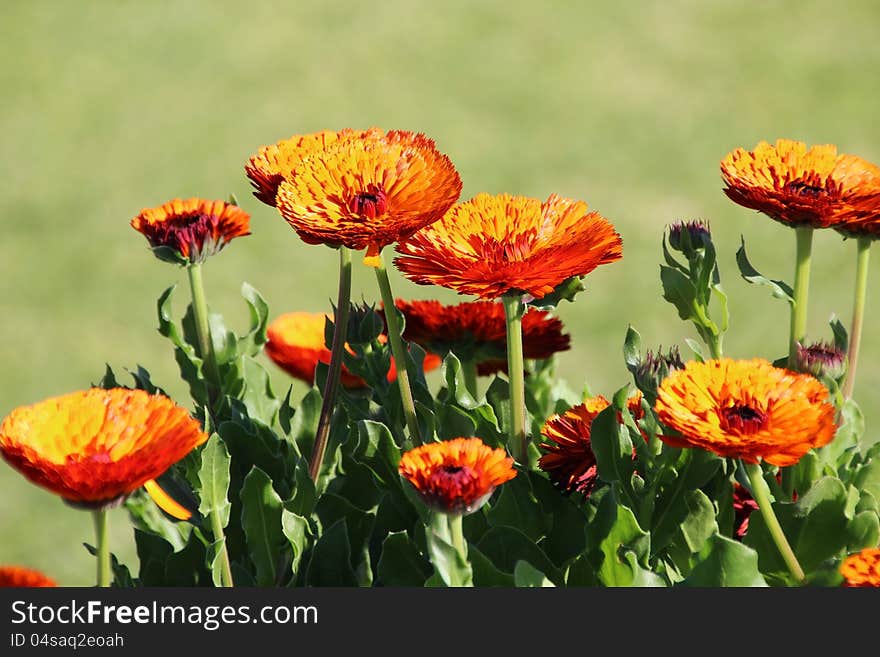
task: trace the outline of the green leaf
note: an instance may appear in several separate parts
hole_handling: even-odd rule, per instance
[[[471,544],[468,549],[468,556],[471,563],[473,574],[474,587],[513,587],[515,584],[514,578],[512,574],[503,572],[496,567],[478,548]]]
[[[369,467],[379,484],[386,487],[400,487],[401,481],[398,469],[401,454],[388,427],[379,422],[364,420],[357,423],[358,439],[357,460]]]
[[[633,375],[641,363],[641,357],[640,353],[641,347],[641,338],[639,333],[630,325],[628,325],[623,348],[624,358],[628,369]]]
[[[849,346],[849,340],[847,330],[837,316],[832,314],[829,320],[829,324],[832,330],[834,346],[843,353],[847,353]]]
[[[307,548],[309,543],[308,538],[310,534],[310,527],[307,519],[285,508],[283,508],[281,517],[282,531],[291,546],[293,553],[291,564],[291,569],[295,577],[298,573],[300,563]]]
[[[168,558],[173,554],[174,550],[171,544],[161,537],[135,528],[134,534],[136,549],[139,562],[139,581],[142,586],[164,586],[165,574],[165,564]]]
[[[266,330],[269,313],[268,305],[258,291],[248,283],[244,282],[241,288],[241,294],[248,306],[250,319],[249,327],[247,333],[239,338],[239,352],[252,356],[256,356],[267,341]]]
[[[448,542],[429,527],[426,531],[427,545],[432,564],[445,585],[449,587],[464,587],[473,585],[473,575],[470,563]]]
[[[515,566],[514,571],[514,579],[516,587],[538,588],[551,587],[556,587],[543,573],[535,568],[526,561],[518,561]]]
[[[242,513],[242,525],[247,541],[247,547],[250,558],[256,570],[256,582],[258,586],[272,586],[278,583],[278,566],[281,561],[282,547],[286,542],[282,527],[282,501],[272,486],[272,482],[266,473],[254,466],[245,478],[241,491]]]
[[[528,476],[520,475],[503,485],[497,499],[486,512],[486,518],[491,526],[509,526],[520,530],[532,540],[536,542],[546,534],[551,520],[544,515],[532,491]]]
[[[538,545],[518,529],[507,526],[493,527],[486,532],[477,544],[478,549],[500,570],[504,572],[513,573],[517,562],[521,560],[527,561],[547,575],[553,583],[559,585],[563,582],[561,574]]]
[[[346,525],[346,521],[343,517],[324,531],[314,546],[306,574],[306,583],[311,586],[358,586],[358,579],[350,564],[351,560],[350,542]]]
[[[715,533],[706,542],[700,553],[698,561],[681,585],[692,587],[767,587],[766,583],[758,568],[758,554],[748,546]]]
[[[605,586],[616,586],[665,585],[656,574],[645,572],[646,558],[650,548],[650,535],[641,528],[629,507],[614,503],[613,496],[604,497],[602,503],[608,513],[610,506],[611,518],[610,528],[598,544],[598,549],[604,556],[597,573],[600,580]],[[635,584],[636,580],[643,584]]]
[[[699,317],[696,311],[697,291],[693,283],[682,271],[661,264],[661,281],[663,289],[663,296],[665,300],[675,306],[678,312],[679,318],[686,321],[695,320]]]
[[[221,527],[226,527],[228,523],[231,505],[228,499],[228,493],[230,477],[230,457],[225,445],[216,433],[211,435],[201,452],[201,466],[199,470],[199,478],[201,494],[199,509],[200,514],[206,518],[210,518],[215,512],[219,518]]]
[[[752,284],[768,287],[771,291],[774,297],[784,299],[793,305],[794,301],[794,293],[792,288],[783,281],[772,279],[768,279],[755,269],[747,257],[744,238],[741,238],[741,245],[736,254],[736,261],[742,276],[746,281]]]
[[[633,446],[627,430],[618,420],[616,407],[611,405],[598,414],[591,426],[591,447],[596,458],[598,476],[604,481],[610,483],[619,482],[625,490],[629,490],[634,469],[634,465],[632,456]]]
[[[381,555],[377,567],[377,574],[378,582],[383,586],[422,586],[431,573],[431,565],[422,555],[405,531],[389,533],[383,541]]]
[[[576,295],[586,289],[582,281],[583,276],[573,276],[559,284],[552,292],[539,299],[532,299],[526,304],[541,310],[552,310],[564,300],[573,302]]]

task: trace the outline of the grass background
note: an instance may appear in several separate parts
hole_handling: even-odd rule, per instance
[[[880,93],[880,4],[864,1],[534,3],[390,0],[380,3],[173,1],[65,2],[9,0],[0,4],[4,38],[0,43],[0,172],[0,281],[0,412],[90,385],[109,362],[116,370],[141,364],[184,405],[189,405],[168,344],[156,332],[155,299],[167,285],[179,282],[178,310],[188,295],[183,271],[155,260],[127,222],[141,209],[177,197],[224,198],[232,192],[252,215],[252,235],[233,244],[204,268],[209,301],[234,326],[244,328],[247,316],[238,289],[247,280],[265,295],[273,315],[294,309],[325,310],[335,292],[336,257],[324,247],[305,246],[277,214],[251,197],[242,164],[260,146],[298,133],[372,125],[425,132],[453,159],[464,181],[463,200],[483,190],[546,197],[552,192],[585,200],[615,224],[624,240],[624,260],[595,271],[577,302],[559,308],[575,347],[560,359],[560,373],[573,384],[608,394],[628,380],[620,350],[628,322],[636,326],[647,346],[680,344],[693,333],[660,297],[658,270],[661,232],[673,220],[705,218],[712,226],[733,317],[724,350],[733,357],[777,357],[787,350],[787,306],[739,278],[733,256],[744,233],[753,263],[769,276],[792,279],[794,236],[787,228],[729,202],[721,191],[718,161],[731,149],[781,137],[836,144],[843,150],[880,162],[877,104]],[[92,540],[91,521],[0,463],[0,562],[36,566],[69,586],[93,582],[93,561],[80,543]],[[808,330],[813,338],[829,338],[827,320],[834,311],[849,321],[856,244],[825,232],[816,236]],[[871,431],[880,418],[880,342],[875,336],[880,290],[877,267],[872,267],[863,354],[857,389]],[[111,514],[113,550],[134,567],[133,540],[122,511]],[[398,296],[455,300],[451,293],[412,284],[393,275]],[[354,295],[378,299],[371,271],[356,263]],[[278,392],[290,382],[267,360]]]

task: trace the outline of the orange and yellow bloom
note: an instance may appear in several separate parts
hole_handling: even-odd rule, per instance
[[[16,566],[0,566],[0,588],[15,587],[27,587],[31,588],[44,587],[56,587],[58,583],[41,572],[33,569]]]
[[[438,285],[485,299],[495,299],[509,292],[528,294],[536,298],[544,297],[569,278],[586,275],[600,265],[622,258],[622,240],[611,224],[596,212],[589,212],[585,203],[552,195],[543,203],[536,199],[504,194],[494,196],[483,193],[455,206],[439,221],[423,229],[396,247],[400,254],[394,262],[405,276],[416,283]]]
[[[845,581],[845,585],[849,587],[880,587],[880,548],[865,548],[859,552],[848,556],[842,563],[839,570]]]
[[[98,508],[118,502],[150,480],[157,478],[171,466],[208,439],[198,422],[166,396],[153,395],[141,390],[94,388],[44,400],[36,404],[15,409],[0,423],[0,450],[5,460],[32,482],[53,492],[74,505]]]
[[[745,463],[755,463],[762,459],[776,466],[794,465],[809,449],[821,447],[831,441],[835,434],[834,409],[825,386],[812,376],[776,367],[764,359],[738,360],[723,358],[700,363],[693,361],[668,376],[659,387],[655,409],[661,422],[672,431],[661,436],[661,440],[678,447],[698,447],[725,457],[742,459]]]
[[[404,131],[388,131],[373,128],[363,131],[325,132],[291,138],[274,146],[263,147],[249,162],[245,169],[257,190],[255,196],[275,206],[305,243],[347,247],[356,250],[367,249],[367,257],[375,257],[383,247],[407,237],[419,229],[436,221],[455,203],[461,192],[461,179],[448,157],[437,150],[435,142],[423,134]]]
[[[550,441],[538,445],[545,453],[539,458],[538,465],[558,488],[567,494],[577,492],[587,496],[592,492],[597,476],[596,460],[591,445],[591,427],[593,420],[611,403],[604,397],[600,395],[588,399],[563,413],[551,416],[545,423],[541,431],[542,436]],[[627,408],[637,421],[645,414],[641,407],[642,394],[638,393],[628,399]]]
[[[143,209],[131,222],[131,226],[145,236],[159,258],[170,259],[159,251],[164,248],[170,252],[172,258],[182,264],[201,263],[224,248],[233,238],[249,235],[249,215],[238,206],[218,200],[206,200],[198,198],[174,199],[158,207]]]
[[[315,372],[319,362],[329,364],[332,354],[325,344],[325,321],[332,318],[322,313],[298,312],[281,314],[271,322],[267,328],[266,354],[280,367],[292,376],[310,385],[314,383]],[[361,388],[367,385],[363,379],[350,373],[343,364],[341,372],[341,384],[348,388]],[[427,372],[440,366],[440,359],[436,354],[427,353],[423,361],[423,371]],[[396,366],[392,357],[387,377],[388,382],[396,381]],[[388,340],[386,334],[380,334],[379,341],[384,343]],[[353,353],[347,345],[348,352]]]
[[[476,362],[479,375],[489,375],[507,369],[506,321],[503,304],[492,301],[478,301],[446,306],[437,301],[406,301],[399,299],[394,303],[406,318],[403,338],[419,345],[427,351],[443,355],[452,350],[460,358]],[[570,335],[563,333],[562,321],[545,311],[531,309],[524,314],[522,321],[524,357],[528,359],[543,359],[570,348]]]
[[[839,153],[834,145],[829,144],[807,147],[806,143],[779,138],[774,145],[761,141],[752,152],[738,147],[721,161],[721,174],[726,185],[724,192],[732,200],[742,206],[760,211],[778,222],[791,226],[809,226],[815,228],[837,227],[844,222],[854,232],[868,229],[880,212],[880,168],[857,156]]]
[[[447,514],[465,514],[474,512],[488,500],[495,488],[516,476],[512,458],[502,449],[493,449],[477,438],[456,438],[451,440],[429,443],[405,452],[402,456],[399,465],[399,472],[416,490],[427,506]]]

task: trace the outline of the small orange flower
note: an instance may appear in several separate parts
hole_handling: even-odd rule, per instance
[[[490,375],[507,369],[506,322],[503,304],[492,301],[480,301],[450,305],[444,305],[437,301],[407,301],[399,299],[394,303],[406,318],[403,338],[419,345],[427,351],[444,355],[452,350],[460,359],[476,361],[479,375]],[[563,333],[562,322],[545,311],[530,309],[524,316],[522,322],[524,357],[528,359],[543,359],[570,348],[570,336]]]
[[[591,426],[593,421],[610,403],[604,396],[591,397],[562,414],[552,415],[544,424],[540,434],[552,442],[540,444],[540,448],[546,452],[538,461],[539,468],[547,473],[551,481],[566,494],[577,492],[587,496],[591,493],[597,477],[596,460],[591,447]],[[628,399],[627,409],[637,421],[645,415],[641,405],[641,393],[637,393]]]
[[[218,200],[213,201],[196,198],[185,199],[175,199],[157,207],[144,209],[131,222],[132,227],[145,236],[159,258],[170,259],[157,249],[169,249],[173,259],[181,264],[203,262],[209,257],[217,253],[234,238],[249,235],[249,215],[237,206]]]
[[[496,487],[516,476],[512,458],[502,449],[493,449],[477,438],[456,438],[451,440],[429,443],[405,452],[402,456],[399,465],[399,472],[415,488],[427,506],[442,512],[452,514],[471,513],[479,509],[488,499]]]
[[[849,556],[841,563],[840,572],[845,580],[845,585],[849,587],[880,587],[880,548],[867,548]]]
[[[875,221],[880,211],[880,168],[856,156],[838,153],[834,144],[818,145],[809,148],[802,142],[779,139],[774,146],[762,141],[750,152],[738,147],[721,161],[721,172],[726,186],[724,193],[739,205],[760,211],[775,220],[789,226],[835,227],[844,220],[854,227]]]
[[[315,372],[319,362],[329,364],[332,352],[325,346],[325,322],[330,316],[322,313],[292,312],[280,315],[270,323],[267,329],[268,340],[265,346],[266,353],[276,364],[292,376],[310,385],[314,383]],[[366,381],[350,373],[343,364],[340,380],[343,386],[350,389],[367,387]],[[437,355],[428,353],[423,360],[423,371],[427,372],[437,368],[441,362]],[[392,357],[387,379],[390,383],[396,381],[396,366]],[[383,334],[378,337],[381,343],[387,342],[387,336]],[[350,354],[354,352],[346,345]]]
[[[274,205],[306,244],[342,245],[355,250],[367,249],[367,258],[375,258],[383,247],[404,238],[441,217],[460,196],[461,179],[448,157],[437,150],[434,141],[424,135],[405,131],[383,131],[377,128],[359,132],[350,130],[294,137],[273,147],[265,147],[253,157],[246,168],[261,200]]]
[[[668,376],[660,385],[655,409],[661,422],[677,434],[660,436],[662,440],[677,447],[697,447],[711,451],[723,457],[739,458],[748,463],[756,463],[760,458],[776,466],[794,465],[809,449],[821,447],[831,441],[835,435],[834,408],[829,402],[827,389],[814,377],[775,367],[764,359],[736,360],[724,358],[701,363],[693,361]]]
[[[0,566],[0,588],[11,587],[57,587],[56,582],[39,571],[32,569],[16,566]]]
[[[439,221],[421,230],[396,247],[400,255],[394,262],[406,277],[419,284],[435,284],[455,290],[460,294],[472,294],[484,299],[498,298],[508,292],[527,293],[536,298],[543,298],[568,278],[586,275],[599,265],[616,261],[622,257],[622,240],[612,225],[596,212],[588,212],[586,203],[552,195],[542,204],[540,200],[503,194],[494,196],[483,193],[455,206]]]
[[[97,508],[118,502],[150,480],[157,477],[207,439],[198,422],[166,396],[153,395],[141,390],[94,388],[53,398],[14,410],[0,423],[0,451],[5,459],[31,481],[57,494],[74,505]]]

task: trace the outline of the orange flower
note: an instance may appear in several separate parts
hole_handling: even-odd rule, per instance
[[[428,352],[444,355],[452,350],[460,359],[476,361],[479,375],[490,375],[507,369],[506,323],[503,305],[493,301],[479,301],[446,306],[437,301],[405,301],[399,298],[395,304],[405,317],[404,339],[419,345]],[[562,333],[563,323],[548,312],[531,309],[524,315],[522,323],[524,357],[528,359],[543,359],[570,348],[570,335]]]
[[[739,360],[725,358],[701,363],[693,361],[668,376],[660,385],[655,409],[661,422],[677,434],[660,436],[665,442],[678,447],[697,447],[711,451],[723,457],[739,458],[748,463],[756,463],[760,458],[780,467],[795,464],[809,449],[821,447],[831,441],[835,435],[834,408],[829,402],[827,388],[812,376],[774,367],[766,359]]]
[[[200,263],[218,252],[234,238],[249,235],[249,215],[237,206],[217,200],[211,201],[198,198],[175,199],[158,207],[143,209],[131,222],[132,227],[145,236],[159,258],[181,263]],[[170,257],[163,254],[161,250],[170,250]]]
[[[48,399],[34,405],[17,408],[0,423],[0,451],[5,459],[31,481],[57,494],[74,505],[96,508],[118,502],[148,481],[157,477],[207,439],[198,422],[184,409],[163,395],[151,395],[144,391],[118,388],[107,390],[95,388]]]
[[[0,588],[9,587],[56,587],[57,585],[55,581],[37,570],[16,566],[0,566]]]
[[[246,168],[261,200],[275,204],[282,215],[307,244],[343,245],[356,250],[367,248],[367,257],[375,257],[384,246],[404,238],[441,217],[459,197],[462,185],[458,174],[448,157],[437,150],[434,141],[424,135],[405,131],[384,131],[374,128],[361,132],[321,133],[292,138],[273,147],[265,147],[251,160]]]
[[[790,226],[835,227],[844,220],[854,227],[873,221],[880,211],[880,168],[856,156],[838,153],[834,144],[817,145],[808,149],[805,143],[780,138],[774,146],[762,141],[750,152],[738,147],[721,161],[721,174],[727,186],[724,190],[727,196],[740,205],[760,211],[775,220]]]
[[[493,449],[485,444],[478,438],[456,438],[451,440],[429,443],[413,449],[403,454],[399,464],[399,472],[417,491],[427,506],[448,514],[471,513],[479,509],[488,499],[496,487],[516,476],[512,460],[503,449]]]
[[[591,445],[591,427],[593,420],[611,403],[604,397],[600,395],[586,399],[583,403],[571,408],[564,413],[551,416],[544,424],[540,434],[552,442],[540,444],[540,448],[546,452],[538,461],[539,468],[547,473],[551,481],[564,492],[568,494],[576,491],[586,496],[591,493],[597,476],[596,461]],[[641,393],[637,393],[628,399],[627,408],[636,420],[641,419],[644,415],[641,405]]]
[[[552,195],[543,204],[536,199],[501,195],[478,194],[473,199],[455,206],[438,222],[421,230],[396,247],[400,255],[394,262],[405,276],[419,284],[435,284],[455,290],[460,294],[472,294],[484,299],[498,298],[508,292],[527,293],[536,298],[543,298],[569,277],[586,275],[599,265],[612,262],[622,257],[622,240],[612,225],[596,212],[588,212],[586,203]]]
[[[841,563],[840,572],[845,580],[845,585],[849,587],[880,587],[880,548],[866,548],[857,553],[849,556]]]
[[[310,385],[314,384],[315,371],[319,362],[329,364],[332,354],[325,344],[325,320],[333,318],[323,313],[293,312],[280,315],[270,323],[267,329],[268,340],[265,346],[266,353],[276,364],[292,376],[305,382]],[[364,388],[367,384],[363,379],[350,373],[343,364],[340,381],[346,388]],[[441,360],[437,355],[428,353],[423,360],[423,371],[427,372],[439,367]],[[392,357],[387,379],[390,383],[396,380],[396,366]],[[378,337],[381,343],[387,342],[387,336],[383,334]],[[346,345],[350,354],[354,352]]]

